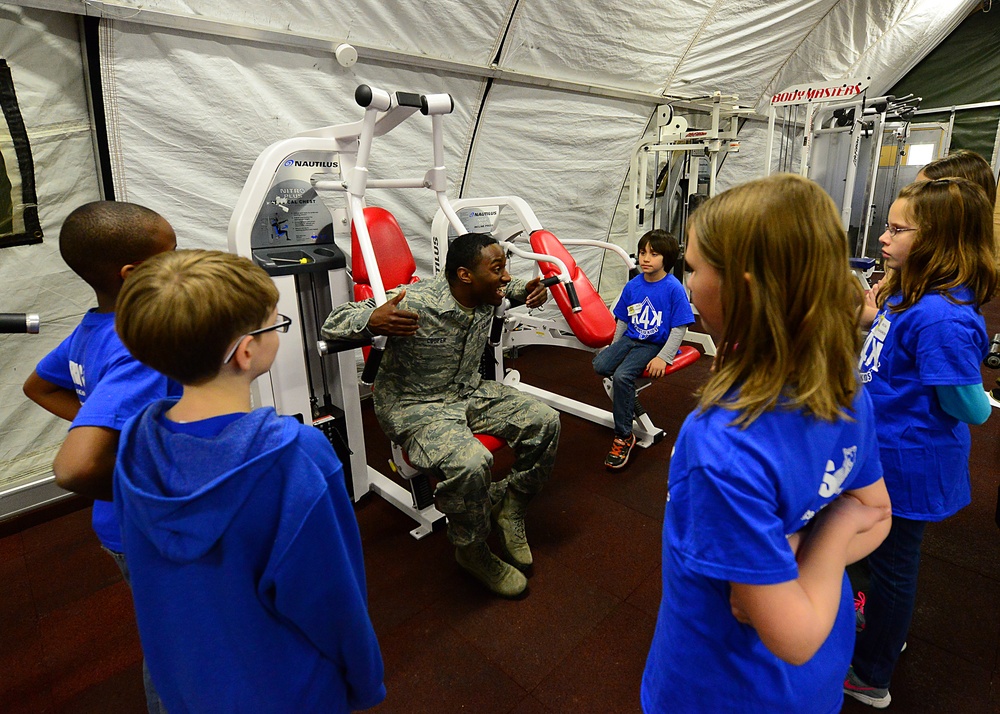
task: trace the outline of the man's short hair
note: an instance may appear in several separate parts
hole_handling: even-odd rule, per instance
[[[157,255],[138,266],[126,280],[117,302],[116,328],[123,342],[136,359],[184,385],[198,385],[218,375],[226,353],[238,338],[262,326],[277,304],[278,290],[266,272],[248,259],[226,252],[202,250],[179,250]]]
[[[492,235],[481,233],[468,233],[457,237],[449,245],[446,261],[445,272],[449,281],[457,280],[457,270],[461,267],[473,270],[481,259],[481,252],[485,247],[499,243]]]
[[[164,220],[159,214],[138,204],[112,201],[97,201],[82,205],[71,212],[62,225],[59,236],[59,247],[62,258],[70,268],[96,290],[108,289],[109,276],[115,276],[123,266],[141,262],[156,252],[155,231],[157,223]]]
[[[679,245],[675,236],[670,232],[660,229],[655,229],[647,232],[638,241],[638,252],[640,252],[647,246],[654,252],[663,257],[663,266],[667,273],[671,271],[679,256]]]

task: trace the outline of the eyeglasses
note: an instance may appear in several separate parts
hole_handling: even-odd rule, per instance
[[[273,325],[257,329],[242,335],[235,343],[224,359],[222,364],[227,364],[233,357],[239,345],[245,338],[273,331],[281,333],[287,333],[292,321],[289,317],[279,314],[277,314],[277,321]]]
[[[919,230],[915,227],[897,227],[887,223],[885,226],[885,231],[889,233],[893,237],[899,233],[904,232],[914,231]]]

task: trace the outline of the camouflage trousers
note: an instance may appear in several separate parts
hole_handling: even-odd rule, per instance
[[[453,398],[415,403],[376,399],[376,415],[387,436],[406,450],[412,465],[441,479],[435,490],[436,507],[448,517],[448,538],[455,546],[485,541],[490,531],[490,511],[495,499],[502,498],[505,488],[491,487],[493,456],[472,434],[489,434],[506,440],[515,453],[515,462],[505,482],[507,487],[529,496],[536,494],[548,479],[553,468],[560,430],[558,412],[534,398],[499,382],[484,379],[472,394],[463,399]]]

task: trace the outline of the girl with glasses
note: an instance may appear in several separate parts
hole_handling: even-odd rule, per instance
[[[865,625],[858,637],[851,668],[844,685],[845,693],[878,709],[889,705],[889,680],[904,644],[914,608],[921,541],[926,523],[943,520],[971,502],[969,469],[970,435],[967,423],[980,424],[988,418],[991,408],[982,386],[980,365],[989,347],[981,306],[992,298],[998,285],[998,253],[993,230],[992,206],[981,186],[961,177],[916,182],[904,188],[889,210],[889,229],[879,238],[886,263],[892,269],[878,296],[878,312],[863,348],[858,369],[874,403],[881,460],[893,510],[892,528],[884,543],[867,558],[871,581],[864,604]]]

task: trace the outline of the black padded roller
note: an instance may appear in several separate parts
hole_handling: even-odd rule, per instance
[[[355,93],[355,99],[359,106],[367,108],[372,103],[373,97],[373,93],[370,86],[365,84],[357,86]]]

